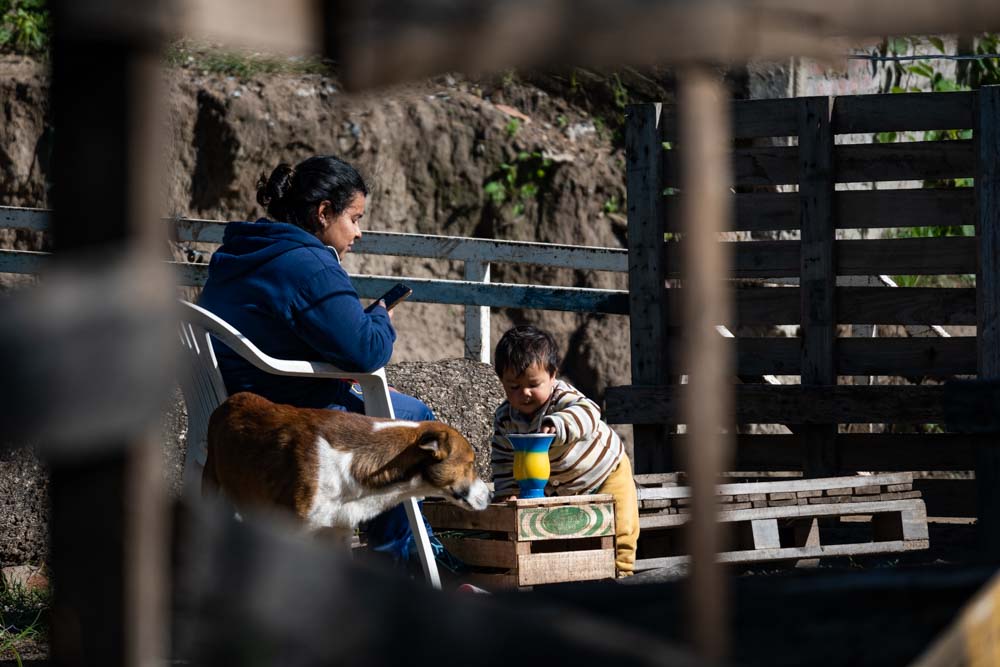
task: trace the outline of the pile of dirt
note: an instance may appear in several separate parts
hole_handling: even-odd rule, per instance
[[[31,447],[23,447],[15,449],[4,449],[0,442],[0,567],[4,566],[44,562],[48,552],[48,472]]]
[[[483,481],[490,481],[490,443],[492,432],[494,411],[505,398],[501,384],[490,365],[460,358],[433,363],[421,362],[405,362],[387,367],[387,377],[391,385],[402,392],[413,395],[425,402],[433,411],[437,419],[452,426],[464,434],[476,450],[476,469]]]

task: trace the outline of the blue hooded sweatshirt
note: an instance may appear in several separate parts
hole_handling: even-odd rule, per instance
[[[209,267],[209,276],[198,304],[227,321],[267,354],[277,358],[327,361],[347,371],[369,372],[388,364],[396,336],[386,310],[380,306],[366,314],[358,296],[334,250],[324,245],[317,237],[294,225],[261,219],[256,222],[232,222],[226,225],[222,246],[213,254]],[[229,394],[249,390],[276,402],[305,407],[335,407],[343,405],[350,384],[334,380],[285,377],[264,373],[216,341],[216,355]]]

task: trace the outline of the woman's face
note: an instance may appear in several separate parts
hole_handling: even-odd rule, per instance
[[[321,228],[316,234],[317,238],[323,243],[336,249],[337,253],[341,256],[350,251],[355,240],[362,237],[360,226],[360,221],[365,212],[366,196],[358,191],[344,210],[338,214],[334,212],[330,202],[324,201],[320,203],[318,210]]]

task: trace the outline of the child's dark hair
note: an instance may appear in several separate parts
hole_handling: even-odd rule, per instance
[[[313,156],[293,167],[284,163],[278,165],[269,176],[262,174],[257,184],[257,202],[265,207],[271,219],[296,225],[312,234],[322,229],[316,211],[319,203],[325,200],[330,202],[335,214],[343,213],[356,194],[368,195],[368,187],[359,173],[352,165],[333,156]]]
[[[498,342],[495,354],[495,371],[500,378],[508,368],[518,376],[535,363],[542,365],[548,372],[553,374],[557,372],[561,361],[556,343],[552,335],[546,331],[529,325],[523,325],[509,329]]]

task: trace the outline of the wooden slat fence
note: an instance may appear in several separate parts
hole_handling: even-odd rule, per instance
[[[988,438],[946,434],[837,434],[839,423],[944,424],[944,385],[922,382],[961,376],[998,377],[998,251],[1000,247],[998,89],[986,88],[975,92],[856,96],[732,102],[735,199],[734,232],[775,232],[770,240],[730,241],[734,265],[728,278],[740,280],[729,327],[799,324],[798,337],[738,337],[728,340],[735,349],[735,376],[798,375],[800,386],[738,385],[737,422],[789,424],[792,435],[739,435],[736,470],[804,470],[812,476],[867,470],[978,470],[981,487],[1000,488],[1000,463],[984,462],[975,452],[987,449]],[[630,264],[633,386],[608,389],[605,405],[609,422],[637,424],[636,455],[638,472],[663,472],[682,436],[664,437],[664,426],[678,423],[677,402],[685,387],[675,383],[689,369],[673,360],[668,333],[683,325],[677,305],[683,240],[678,240],[680,202],[677,112],[672,106],[636,105],[629,112],[629,245],[651,257],[643,266]],[[837,325],[854,325],[977,325],[978,337],[837,338]],[[895,143],[837,144],[837,134],[972,129],[972,139],[919,142],[920,134]],[[864,230],[922,226],[975,226],[976,236],[846,239],[840,229]],[[884,275],[975,276],[975,287],[913,287],[859,286],[859,277]],[[847,376],[904,377],[921,384],[882,386],[846,385]],[[973,188],[916,187],[897,181],[933,181],[954,178],[975,179]],[[841,183],[878,182],[891,189],[848,190]],[[635,148],[663,142],[664,151],[635,152]],[[984,497],[988,506],[1000,509],[1000,495]]]

